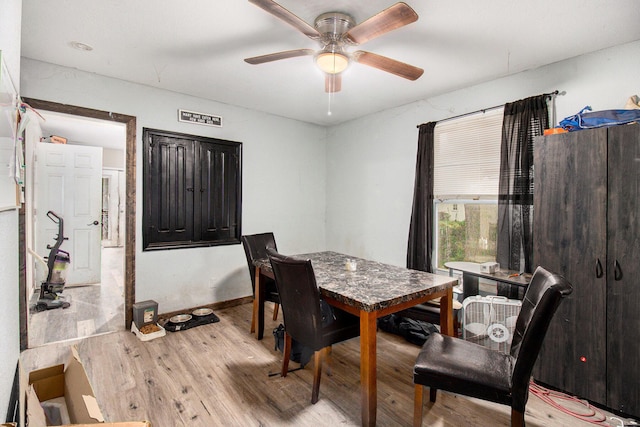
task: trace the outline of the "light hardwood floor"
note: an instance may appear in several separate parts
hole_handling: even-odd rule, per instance
[[[123,273],[124,253],[124,247],[102,248],[101,283],[96,285],[65,287],[62,294],[71,304],[69,308],[64,309],[60,308],[41,312],[30,310],[28,332],[28,346],[31,348],[54,342],[70,340],[124,329],[124,277]],[[36,292],[31,298],[30,307],[35,306],[40,292]]]
[[[359,338],[333,346],[332,377],[323,372],[319,403],[311,405],[312,361],[305,369],[291,373],[285,378],[268,374],[279,372],[282,354],[274,350],[274,338],[268,331],[261,342],[249,334],[251,303],[215,311],[221,322],[173,333],[144,343],[130,332],[122,331],[77,340],[78,349],[104,416],[108,421],[149,420],[154,427],[201,426],[360,426],[359,381]],[[413,398],[412,370],[419,348],[400,337],[378,332],[378,405],[377,420],[379,426],[410,426],[412,422]],[[446,393],[439,392],[438,401],[425,407],[423,426],[508,426],[510,411],[508,407]],[[538,397],[531,395],[527,406],[526,419],[528,426],[591,426],[543,403]],[[69,342],[64,342],[23,351],[22,360],[26,370],[64,362],[68,357]],[[267,316],[265,330],[270,331],[279,324]],[[290,369],[298,366],[290,363]]]

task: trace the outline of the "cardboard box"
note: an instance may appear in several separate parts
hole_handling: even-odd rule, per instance
[[[134,422],[127,422],[105,423],[85,370],[80,360],[76,347],[72,345],[70,358],[66,365],[57,365],[36,370],[29,373],[26,391],[26,403],[27,427],[45,427],[52,424],[45,414],[43,403],[45,407],[51,405],[60,408],[60,412],[68,414],[69,423],[62,426],[87,427],[100,423],[104,426],[123,427],[151,427],[150,423],[146,421]]]
[[[54,135],[51,135],[50,138],[51,143],[58,144],[67,144],[67,138],[62,137]]]

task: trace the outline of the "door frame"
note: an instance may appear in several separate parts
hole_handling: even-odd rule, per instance
[[[122,114],[30,98],[22,98],[24,102],[34,109],[61,113],[121,123],[125,123],[126,129],[125,169],[126,192],[125,201],[126,205],[124,250],[125,254],[124,267],[125,323],[125,330],[130,327],[133,315],[133,305],[135,301],[135,265],[136,199],[136,117]],[[21,310],[21,348],[25,350],[28,346],[27,328],[28,323],[28,308],[25,303]],[[21,274],[20,281],[20,288],[26,290],[26,280]],[[26,239],[23,226],[20,232],[20,240],[24,243]]]

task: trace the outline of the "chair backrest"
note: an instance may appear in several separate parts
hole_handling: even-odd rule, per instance
[[[253,261],[258,259],[267,258],[267,246],[277,250],[274,234],[272,232],[268,232],[264,233],[249,235],[244,235],[241,237],[247,261],[253,290],[255,291],[255,267]]]
[[[311,261],[302,259],[284,256],[269,248],[267,252],[272,266],[279,295],[287,333],[300,343],[311,348],[315,351],[321,348],[322,317],[320,305],[320,295]]]
[[[518,316],[509,354],[515,359],[512,375],[512,396],[516,401],[516,405],[523,409],[527,399],[530,377],[544,338],[554,314],[563,297],[569,295],[572,291],[572,287],[569,282],[560,275],[552,273],[539,266],[534,273],[525,293],[520,312]]]

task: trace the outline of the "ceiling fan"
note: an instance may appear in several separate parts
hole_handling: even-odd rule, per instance
[[[258,56],[244,59],[249,64],[259,64],[301,56],[314,56],[315,62],[325,75],[325,91],[330,93],[341,91],[341,74],[352,60],[410,80],[417,80],[423,73],[423,69],[377,54],[360,50],[353,52],[346,52],[345,47],[356,46],[416,21],[418,17],[417,13],[404,2],[399,2],[373,16],[357,25],[352,17],[344,13],[336,12],[323,13],[316,18],[313,27],[274,1],[270,0],[248,0],[252,3],[294,27],[308,37],[320,43],[321,50],[305,49],[297,49]]]

